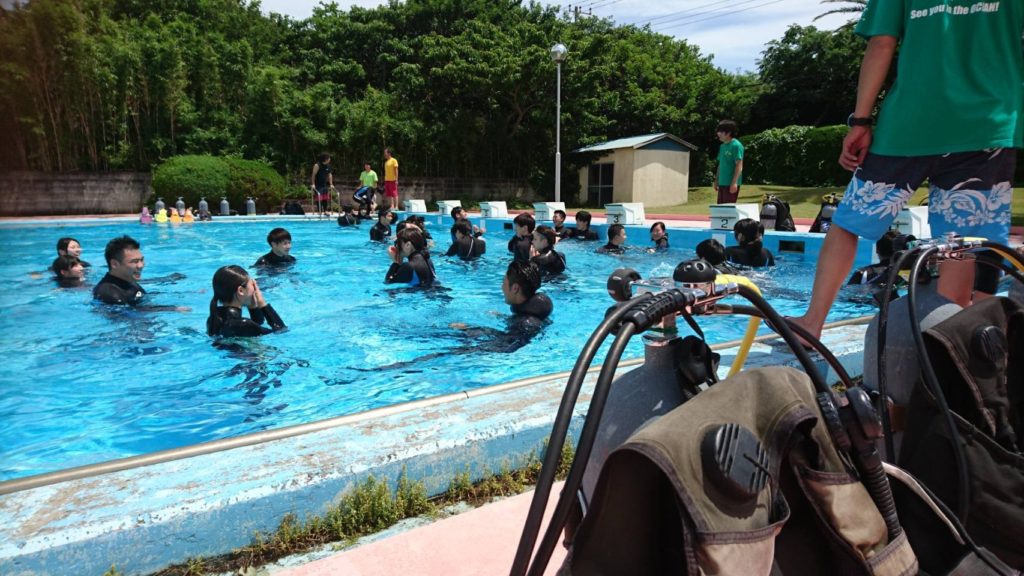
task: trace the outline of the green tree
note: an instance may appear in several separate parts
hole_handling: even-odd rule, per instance
[[[811,26],[806,27],[791,25],[781,39],[770,41],[759,64],[760,77],[766,88],[751,110],[750,131],[795,124],[814,126],[843,123],[854,106],[859,69],[866,42],[848,29],[823,31]]]

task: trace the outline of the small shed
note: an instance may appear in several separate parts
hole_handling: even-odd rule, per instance
[[[573,153],[600,153],[599,157],[579,170],[580,188],[586,192],[585,203],[592,206],[601,206],[611,203],[641,202],[648,206],[669,206],[687,202],[691,152],[696,151],[697,147],[669,133],[657,133],[614,140],[577,149]]]

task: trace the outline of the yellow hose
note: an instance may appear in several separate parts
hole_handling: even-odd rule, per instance
[[[743,366],[751,348],[759,326],[762,319],[755,317],[750,317],[748,321],[748,326],[741,343],[737,354],[731,366],[728,377],[731,377],[740,371]],[[718,274],[716,277],[716,284],[725,284],[732,283],[747,286],[760,295],[761,291],[750,279],[743,276],[726,274]]]
[[[1024,266],[1016,258],[1016,257],[996,248],[986,247],[988,249],[998,254],[1013,264],[1016,268],[1022,272],[1024,272]],[[965,237],[963,241],[985,241],[988,239],[977,237]]]

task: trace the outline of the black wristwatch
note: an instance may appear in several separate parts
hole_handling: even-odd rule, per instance
[[[848,127],[861,126],[869,126],[873,125],[873,119],[870,117],[857,117],[851,113],[847,119],[847,123]]]

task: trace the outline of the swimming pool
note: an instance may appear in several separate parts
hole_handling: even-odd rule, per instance
[[[443,258],[448,242],[447,227],[429,223],[437,244],[434,260],[443,288],[426,292],[386,286],[382,281],[388,262],[383,245],[367,241],[369,225],[346,230],[329,221],[262,221],[146,226],[128,222],[64,225],[3,226],[0,238],[7,250],[0,276],[9,289],[0,303],[0,328],[6,336],[0,346],[7,367],[0,376],[0,481],[325,418],[567,369],[611,302],[604,287],[609,272],[623,266],[635,267],[643,276],[669,275],[676,264],[694,254],[681,246],[653,256],[638,249],[622,257],[593,254],[599,243],[563,243],[570,274],[544,287],[556,305],[549,326],[526,346],[512,354],[479,351],[476,341],[448,325],[454,322],[501,330],[508,315],[499,287],[509,256],[504,248],[511,231],[491,229],[487,256],[473,264]],[[225,263],[249,266],[267,250],[266,233],[279,224],[291,230],[296,266],[277,274],[257,273],[263,292],[289,326],[289,331],[217,348],[205,334],[212,272]],[[44,270],[53,258],[57,237],[74,236],[84,245],[83,258],[92,263],[90,285],[106,272],[102,252],[108,239],[126,233],[140,241],[147,263],[143,279],[183,273],[181,281],[146,284],[149,302],[192,307],[189,313],[112,310],[92,302],[90,289],[59,289]],[[752,276],[784,314],[803,311],[813,273],[813,256],[781,254],[775,269]],[[716,317],[700,322],[712,343],[740,338],[747,322],[743,317]],[[870,305],[839,302],[829,320],[871,313]],[[646,232],[630,227],[628,244],[648,246]],[[641,356],[643,343],[637,337],[626,355]],[[394,366],[427,355],[428,360]]]

